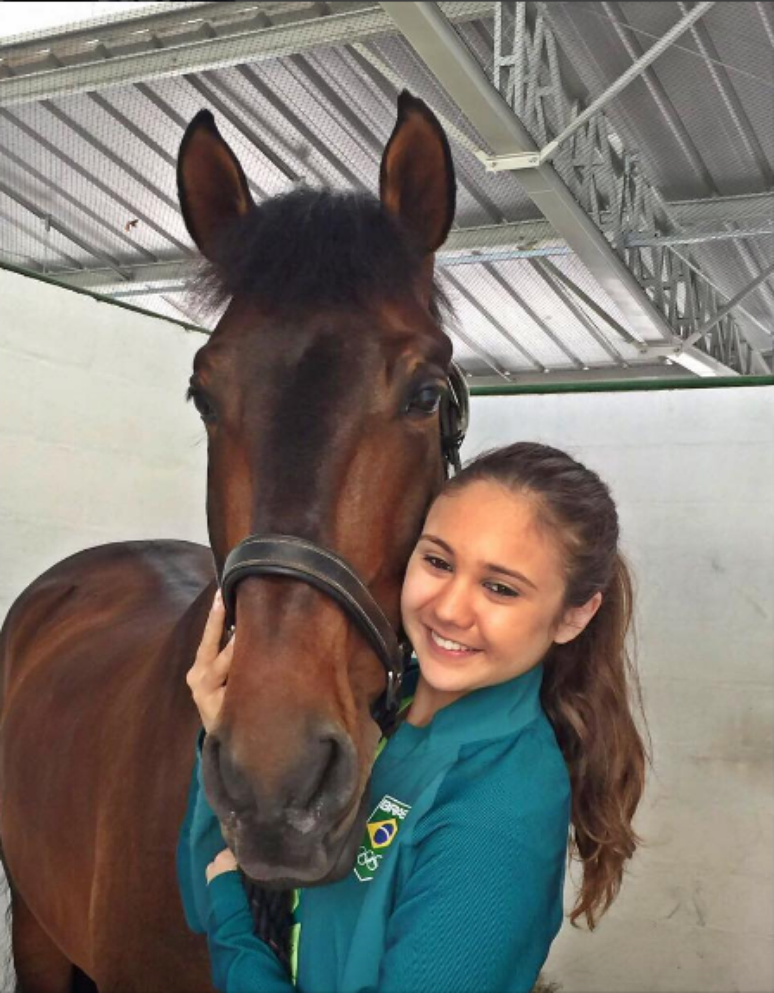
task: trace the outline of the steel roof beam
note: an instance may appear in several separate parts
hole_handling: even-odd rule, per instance
[[[540,152],[541,161],[545,161],[552,156],[561,145],[565,141],[613,99],[635,79],[642,75],[649,66],[682,34],[714,6],[715,0],[703,0],[688,12],[682,3],[680,6],[684,16],[662,37],[657,41],[638,59],[623,74],[586,108]]]
[[[647,356],[660,357],[670,361],[699,377],[722,376],[739,376],[738,372],[717,360],[705,352],[693,346],[654,346],[648,350]]]
[[[132,273],[133,282],[139,285],[154,285],[167,287],[171,284],[182,287],[185,282],[197,273],[198,260],[189,258],[183,259],[169,259],[153,263],[134,264],[121,266],[126,271]],[[457,266],[520,259],[542,258],[553,253],[568,255],[570,250],[562,246],[528,249],[516,249],[502,252],[484,250],[477,253],[461,256],[450,253],[459,247],[455,245],[450,249],[446,249],[436,255],[436,265],[443,270]],[[91,268],[74,272],[61,272],[55,277],[78,288],[98,290],[116,283],[110,273],[103,268]],[[604,319],[610,323],[613,319],[608,316]],[[465,235],[466,229],[461,229],[460,234]]]
[[[757,317],[738,303],[736,309],[737,313],[742,315],[748,321],[752,322],[766,335],[766,339],[760,339],[753,347],[764,351],[771,348],[774,334],[774,328],[766,325]],[[670,251],[685,265],[695,273],[714,290],[721,298],[728,298],[728,294],[702,271],[689,257],[671,248]],[[749,334],[749,328],[745,332]]]
[[[102,192],[111,200],[119,204],[127,210],[128,216],[141,219],[147,226],[184,253],[189,259],[193,257],[193,251],[186,245],[176,239],[160,226],[148,215],[138,210],[136,206],[121,195],[115,188],[109,186],[90,173],[82,166],[51,142],[9,111],[0,109],[0,119],[6,119],[53,156],[72,168],[76,174],[84,178]]]
[[[218,82],[213,78],[206,76],[206,83],[195,75],[186,73],[183,78],[203,99],[209,101],[212,105],[232,126],[236,130],[290,183],[298,183],[302,177],[257,136],[253,128],[249,127],[232,111],[221,97],[213,91],[212,84]],[[260,201],[267,198],[268,193],[252,181],[251,188]],[[220,90],[225,90],[224,86],[220,85]]]
[[[362,190],[364,186],[362,179],[337,157],[333,150],[322,145],[312,128],[276,93],[267,85],[250,66],[237,66],[236,71],[254,92],[267,102],[294,131],[310,144],[321,157],[348,182],[356,189]],[[241,102],[237,94],[230,94],[230,98],[240,103],[243,112],[248,113],[255,119],[256,109],[251,109]],[[259,119],[256,126],[265,127]],[[283,137],[284,142],[288,140],[287,132]]]
[[[739,229],[701,232],[693,234],[687,233],[674,235],[650,236],[629,235],[624,237],[623,242],[626,248],[647,247],[661,247],[677,245],[704,244],[722,241],[740,241],[744,239],[763,237],[774,235],[774,221],[762,227],[751,229]]]
[[[564,286],[612,328],[619,336],[632,345],[642,347],[640,342],[622,325],[617,321],[596,301],[586,293],[564,273],[550,262],[546,260],[539,266],[533,263],[533,267],[540,270],[548,271],[555,281]]]
[[[681,201],[664,201],[670,217],[682,225],[713,225],[712,230],[658,238],[632,236],[632,243],[672,244],[720,240],[736,236],[753,237],[753,233],[729,231],[721,226],[727,224],[759,222],[762,217],[774,216],[774,195],[770,193],[755,194]],[[544,218],[451,230],[445,249],[454,250],[485,248],[520,248],[558,242],[555,230]],[[605,234],[614,234],[614,223],[609,211],[602,211],[601,217]]]
[[[88,129],[80,125],[71,117],[54,104],[47,100],[41,101],[41,105],[54,117],[71,130],[82,140],[104,156],[111,165],[124,172],[138,184],[164,204],[168,209],[177,212],[178,204],[164,193],[124,159],[119,156]]]
[[[148,262],[153,263],[158,261],[154,254],[142,246],[108,221],[96,211],[93,210],[80,199],[76,197],[10,150],[0,144],[0,155],[6,156],[13,163],[38,182],[52,190],[57,197],[65,201],[85,215],[93,222],[108,231],[111,237],[119,239],[133,251],[138,252],[146,258]],[[124,271],[133,271],[133,266],[121,266]]]
[[[358,43],[349,46],[350,53],[362,71],[386,97],[390,105],[394,107],[397,95],[405,86],[405,80],[403,76],[372,51],[370,46]],[[465,189],[469,195],[487,217],[496,222],[503,222],[502,210],[494,203],[477,182],[466,179]],[[478,146],[455,122],[435,109],[435,113],[450,140],[475,156]]]
[[[28,225],[21,222],[3,209],[4,205],[0,196],[0,222],[7,222],[13,225],[16,230],[22,232],[24,236],[42,245],[45,250],[65,260],[65,264],[77,269],[80,265],[79,261],[61,249],[51,245],[44,235],[39,233]],[[28,259],[37,265],[38,269],[30,268],[33,273],[38,272],[48,275],[48,267],[51,263],[48,258],[42,262],[38,259],[34,259],[26,254],[15,252],[9,249],[0,248],[0,256],[7,256],[12,255],[16,258],[23,258]]]
[[[774,215],[771,205],[765,202],[769,194],[755,194],[732,198],[720,197],[714,180],[693,143],[686,127],[675,110],[655,72],[649,66],[641,77],[673,137],[702,187],[710,192],[711,197],[703,200],[667,203],[653,186],[647,185],[652,204],[648,210],[643,199],[639,205],[641,216],[633,220],[633,229],[621,233],[619,245],[630,249],[656,248],[661,256],[665,244],[703,244],[718,240],[731,241],[751,279],[765,266],[746,239],[769,233],[759,226],[762,218]],[[601,5],[622,44],[633,61],[642,57],[644,51],[636,37],[637,30],[629,25],[619,4],[607,1]],[[722,338],[713,342],[712,353],[732,349],[738,333],[732,317],[722,326]],[[761,347],[760,336],[748,321],[740,328],[751,350],[770,347],[770,336]],[[666,301],[657,277],[646,278],[642,272],[639,281],[644,286],[655,285],[659,309],[666,314]],[[606,78],[606,66],[595,55],[594,48],[586,46],[586,58],[595,64],[597,75]],[[669,319],[671,324],[680,290],[678,285],[669,283]],[[672,253],[709,284],[713,285],[704,272],[672,248]],[[630,255],[629,264],[644,264],[645,254],[636,250]],[[760,291],[769,309],[774,298],[766,285]],[[692,291],[689,278],[682,288],[689,298]],[[758,7],[765,26],[769,24],[767,11]],[[691,27],[694,32],[705,32],[704,26],[698,22]],[[746,224],[746,230],[729,230],[729,225]],[[551,6],[540,2],[536,7],[545,14]],[[695,230],[706,224],[715,225],[715,230]],[[751,361],[759,365],[764,359],[753,354]],[[721,208],[716,213],[711,205],[716,200]],[[772,31],[767,29],[770,40],[774,41],[774,25]],[[598,215],[594,220],[602,227],[602,220]],[[720,291],[725,298],[734,294]],[[652,232],[660,232],[661,236],[652,237]],[[690,54],[698,55],[690,49],[683,49]]]
[[[517,118],[453,28],[433,3],[415,2],[402,3],[382,2],[383,6],[496,155],[513,155],[538,152],[537,148],[522,122]],[[550,163],[543,163],[535,168],[520,171],[519,178],[529,196],[592,274],[626,317],[628,325],[636,337],[644,342],[654,341],[671,342],[675,336],[664,317],[655,307],[600,231],[577,203]]]
[[[165,45],[161,49],[121,55],[100,62],[89,61],[0,80],[0,106],[6,107],[85,92],[220,68],[296,54],[313,47],[346,44],[394,31],[393,21],[386,13],[371,7],[320,16],[318,5],[310,6],[313,16],[291,23],[258,28],[220,37],[170,45],[166,38],[159,40]],[[452,21],[465,20],[490,15],[491,3],[458,1],[444,4]],[[216,7],[230,7],[216,3]]]
[[[462,283],[449,273],[445,272],[444,277],[467,302],[478,311],[485,319],[508,343],[534,366],[542,372],[548,372],[547,366],[538,359],[507,330],[504,326]],[[489,363],[502,378],[509,378],[512,374],[497,364],[487,356]],[[461,339],[480,354],[478,350],[481,346],[475,346],[462,334],[454,329]]]
[[[479,264],[521,258],[539,258],[572,254],[547,221],[540,219],[453,229],[437,258],[438,264],[443,267],[467,264]],[[683,201],[668,205],[675,216],[698,221],[730,222],[774,211],[774,196],[767,193],[745,197],[712,198],[705,201]],[[196,261],[181,258],[146,264],[125,264],[122,268],[133,273],[137,283],[185,280],[195,269]],[[723,293],[704,273],[672,247],[681,243],[695,243],[697,239],[709,242],[732,237],[738,233],[714,230],[692,235],[641,240],[656,246],[669,245],[671,250],[719,292]],[[101,269],[90,269],[74,277],[80,287],[96,289],[112,282]],[[584,301],[623,337],[638,344],[637,339],[590,299]],[[140,91],[180,126],[184,126],[182,119],[148,88],[141,85]],[[570,288],[576,295],[582,292],[573,284]],[[741,235],[752,236],[753,232],[737,232]],[[759,323],[752,315],[745,315]]]
[[[122,11],[118,16],[114,13],[73,25],[29,32],[0,40],[0,59],[28,51],[33,55],[40,51],[42,47],[50,48],[58,43],[72,45],[81,40],[88,41],[98,34],[102,36],[106,32],[120,30],[139,32],[150,23],[156,29],[161,25],[205,15],[207,8],[216,9],[222,5],[216,2],[168,2],[155,4],[151,12],[146,8]],[[192,8],[199,9],[192,13]]]
[[[701,24],[692,24],[691,33],[712,81],[745,149],[757,168],[764,186],[770,188],[774,185],[774,173],[741,101],[734,88],[723,65],[723,61],[717,51],[706,27]],[[678,7],[685,16],[688,10],[685,3],[679,0]]]
[[[706,190],[716,192],[715,182],[686,127],[654,70],[648,66],[642,74],[642,79],[670,131],[695,175]],[[635,62],[642,58],[645,51],[634,30],[628,22],[619,2],[602,2],[601,7],[609,17],[609,22],[630,58]],[[594,62],[599,65],[598,60],[594,57]]]
[[[493,265],[485,265],[486,271],[498,284],[504,290],[513,297],[515,302],[541,331],[575,368],[581,369],[585,368],[585,363],[550,327],[546,322],[513,286],[509,284]],[[509,335],[509,340],[514,341]]]
[[[736,295],[717,311],[715,315],[687,338],[685,342],[686,346],[693,344],[702,338],[724,318],[735,309],[737,305],[760,285],[774,274],[774,263],[772,263],[741,290]]]
[[[123,281],[131,279],[130,275],[122,269],[119,262],[109,254],[93,247],[86,242],[66,225],[59,221],[48,212],[37,207],[21,194],[9,188],[4,182],[0,181],[0,192],[13,201],[46,225],[46,229],[50,228],[56,231],[62,236],[90,256],[108,266],[115,276]],[[67,258],[76,265],[80,265],[75,259],[61,251],[54,249],[63,257]]]
[[[585,370],[567,369],[563,368],[547,369],[543,373],[532,371],[515,371],[511,374],[510,383],[514,386],[534,386],[541,387],[548,391],[560,384],[581,384],[613,382],[618,383],[648,379],[659,381],[674,379],[684,382],[686,378],[685,370],[670,364],[649,361],[629,364],[624,376],[619,365],[592,366]],[[484,375],[476,374],[467,376],[468,387],[489,386],[502,389],[502,380]]]
[[[622,355],[604,335],[591,319],[573,299],[568,289],[551,275],[560,272],[553,266],[544,265],[535,259],[531,264],[533,269],[547,284],[552,292],[556,295],[577,321],[583,325],[591,336],[613,361],[622,366],[627,366]],[[586,297],[572,281],[567,280],[578,297]],[[604,313],[603,318],[606,322],[610,320]]]

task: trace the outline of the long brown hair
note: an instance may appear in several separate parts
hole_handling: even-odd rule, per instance
[[[538,443],[518,443],[480,455],[447,484],[445,492],[453,492],[476,481],[491,481],[531,498],[539,526],[547,529],[561,550],[566,574],[564,609],[582,605],[601,591],[601,606],[581,634],[567,644],[554,644],[543,661],[542,706],[551,723],[569,771],[573,791],[569,856],[582,864],[582,882],[570,919],[573,924],[583,916],[591,930],[619,893],[625,865],[641,842],[631,824],[643,792],[649,754],[634,717],[638,716],[646,733],[639,680],[627,643],[633,617],[633,588],[630,573],[618,547],[619,535],[618,514],[609,490],[598,476],[565,453]]]

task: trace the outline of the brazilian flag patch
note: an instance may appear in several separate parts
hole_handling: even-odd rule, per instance
[[[366,823],[366,833],[358,851],[354,871],[359,881],[368,882],[372,880],[381,862],[385,852],[397,837],[401,826],[411,807],[389,796],[384,796],[373,812]]]

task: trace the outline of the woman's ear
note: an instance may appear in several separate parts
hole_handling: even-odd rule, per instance
[[[566,610],[558,626],[553,639],[556,644],[566,644],[581,634],[598,610],[602,602],[602,592],[597,592],[583,605],[576,607],[571,607]]]

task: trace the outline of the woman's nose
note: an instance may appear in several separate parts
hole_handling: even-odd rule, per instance
[[[471,592],[467,583],[458,577],[454,577],[439,591],[434,600],[432,606],[438,620],[457,628],[469,628],[473,621],[473,608]]]

